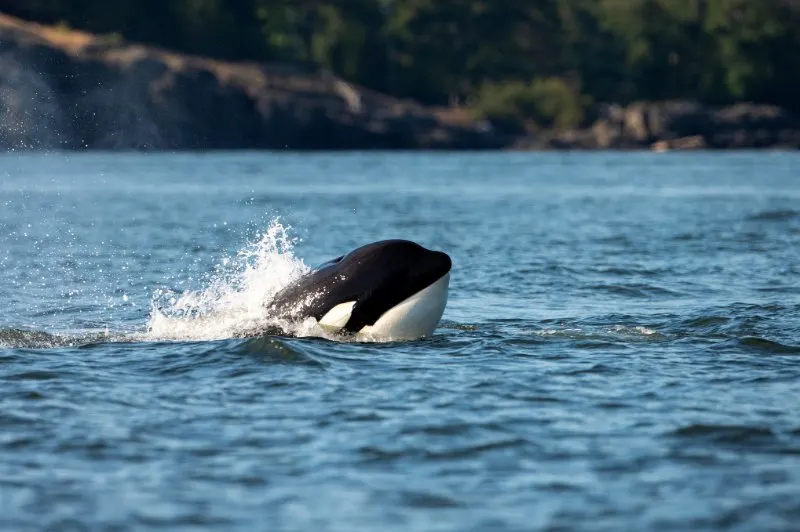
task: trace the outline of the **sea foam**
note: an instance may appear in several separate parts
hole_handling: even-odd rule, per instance
[[[172,290],[158,290],[154,292],[144,341],[205,341],[257,335],[266,331],[278,330],[294,336],[328,336],[313,318],[297,323],[270,321],[266,313],[266,304],[282,289],[309,271],[309,267],[293,251],[296,240],[279,220],[273,220],[266,230],[232,256],[223,258],[215,268],[206,286],[198,290],[188,290],[180,293]]]

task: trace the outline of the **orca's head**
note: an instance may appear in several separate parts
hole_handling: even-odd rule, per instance
[[[278,294],[271,304],[272,309],[291,308],[292,317],[314,316],[323,327],[343,332],[358,333],[373,337],[397,339],[413,339],[430,335],[442,317],[446,303],[452,262],[446,253],[430,250],[408,240],[386,240],[372,243],[356,249],[347,254],[327,262]]]

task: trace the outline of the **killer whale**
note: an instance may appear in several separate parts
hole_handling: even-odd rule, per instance
[[[410,340],[431,335],[441,319],[446,306],[452,261],[446,253],[427,249],[417,243],[407,240],[394,239],[370,243],[325,263],[281,290],[267,305],[267,313],[270,318],[297,321],[313,316],[324,328],[338,333],[358,334],[395,340]]]

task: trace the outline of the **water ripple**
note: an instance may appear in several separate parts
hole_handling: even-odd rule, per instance
[[[791,355],[800,355],[800,345],[788,345],[758,337],[744,337],[739,340],[739,344],[747,349],[770,354]]]
[[[777,442],[778,440],[773,430],[767,427],[740,425],[720,425],[692,424],[675,430],[669,435],[694,442],[703,442],[723,444],[744,444],[751,445]]]
[[[785,221],[789,220],[800,219],[800,211],[791,209],[778,209],[774,210],[767,210],[748,216],[747,219],[753,221]]]
[[[0,313],[0,530],[255,529],[302,530],[793,530],[800,521],[800,424],[794,406],[800,396],[798,266],[797,156],[785,154],[685,154],[667,159],[650,154],[232,154],[37,154],[8,156],[0,197]],[[316,264],[364,242],[399,235],[450,251],[455,266],[445,319],[431,339],[380,344],[311,337],[314,328],[266,328],[260,318],[264,299],[306,264]],[[280,214],[284,233],[270,221]]]

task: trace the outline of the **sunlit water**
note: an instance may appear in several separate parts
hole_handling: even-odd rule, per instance
[[[4,155],[0,161],[0,529],[119,530],[127,529],[284,530],[794,530],[800,521],[800,155],[744,154],[224,155]],[[310,267],[362,244],[389,237],[408,238],[451,254],[454,264],[449,305],[434,338],[404,343],[355,343],[319,336],[315,323],[285,324],[282,334],[263,323],[263,301]]]

